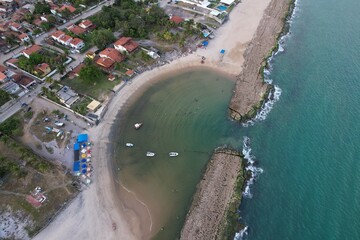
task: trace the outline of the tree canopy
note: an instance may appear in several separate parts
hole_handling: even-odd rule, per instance
[[[132,0],[120,0],[122,1],[117,1],[113,7],[109,6],[104,6],[102,9],[102,13],[96,15],[92,17],[93,22],[98,26],[106,29],[110,29],[116,31],[121,29],[124,35],[131,37],[138,38],[146,38],[150,32],[156,31],[163,28],[163,26],[169,24],[168,16],[165,14],[164,10],[156,5],[153,5],[149,8],[146,3],[142,2],[136,2]]]
[[[49,14],[50,12],[50,6],[47,4],[38,2],[35,4],[34,13],[35,14]]]
[[[0,106],[1,106],[11,99],[9,94],[5,91],[1,89],[0,90]]]
[[[99,30],[94,30],[90,35],[90,37],[89,37],[92,44],[96,45],[99,49],[103,49],[104,48],[110,43],[115,41],[116,39],[111,31],[107,29],[97,29]]]
[[[82,68],[79,73],[79,78],[83,81],[89,83],[89,84],[94,83],[100,79],[102,75],[102,74],[101,70],[97,67],[91,64]]]

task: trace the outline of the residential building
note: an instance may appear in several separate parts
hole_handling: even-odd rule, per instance
[[[61,12],[65,10],[66,8],[70,13],[74,13],[76,10],[77,9],[70,5],[63,5],[60,9],[59,7],[59,12]]]
[[[83,20],[79,25],[79,27],[84,28],[82,29],[88,30],[91,26],[92,28],[93,24],[90,20],[86,19],[87,20]]]
[[[86,32],[86,30],[74,24],[71,25],[66,28],[71,32],[77,35],[78,35],[82,34]]]
[[[62,36],[66,34],[62,31],[58,30],[54,32],[51,36],[51,38],[57,41],[59,41]]]
[[[5,91],[10,94],[14,94],[20,90],[20,89],[19,85],[11,81],[9,81],[7,82],[3,84],[2,84],[0,88],[4,90]]]
[[[35,67],[35,71],[41,74],[41,75],[45,75],[51,72],[51,70],[50,66],[46,63],[42,63],[40,64]]]
[[[170,16],[170,21],[176,23],[174,24],[179,24],[183,22],[184,20],[182,17],[174,15],[175,16]]]
[[[70,108],[79,98],[78,94],[69,87],[67,86],[65,86],[61,88],[56,94],[61,102],[66,106]]]
[[[7,77],[4,73],[0,72],[0,82],[2,83],[6,82],[7,78]]]
[[[67,35],[64,35],[60,37],[59,42],[62,44],[67,46],[70,45],[70,41],[71,42],[73,38],[71,36]]]
[[[42,48],[38,45],[33,45],[22,51],[23,55],[27,58],[31,58],[30,57],[31,54],[39,52],[41,49]]]
[[[16,32],[20,32],[21,28],[21,25],[18,23],[14,22],[10,22],[9,24],[9,28],[14,31]]]
[[[78,38],[75,38],[71,40],[70,45],[71,47],[76,49],[78,50],[84,47],[85,45],[84,41]]]
[[[22,87],[26,89],[27,89],[31,86],[36,84],[36,81],[33,79],[24,75],[20,74],[16,74],[12,76],[13,79],[15,83],[16,83]]]
[[[29,36],[25,33],[20,33],[22,34],[18,35],[19,40],[22,42],[26,42],[30,41],[30,40]]]
[[[133,52],[137,47],[138,49],[139,44],[136,42],[131,39],[133,38],[127,37],[122,37],[114,43],[114,48],[122,53],[129,53]]]
[[[110,59],[115,62],[120,62],[124,60],[125,58],[124,56],[113,48],[107,48],[105,49],[99,53],[99,56],[102,58],[106,58]]]
[[[108,58],[102,57],[101,57],[96,60],[96,64],[106,69],[108,69],[112,67],[115,63],[114,61]]]

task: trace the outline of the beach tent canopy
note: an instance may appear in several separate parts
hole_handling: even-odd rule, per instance
[[[225,50],[223,49],[219,52],[222,54],[226,53],[225,52]]]
[[[80,169],[80,161],[75,161],[73,164],[73,172],[78,172]]]
[[[234,0],[221,0],[220,2],[227,5],[232,5],[234,2]]]
[[[74,146],[74,150],[80,150],[80,145],[77,143],[75,143]]]
[[[78,137],[77,141],[79,142],[77,143],[81,143],[89,141],[88,140],[88,135],[86,134],[79,134]]]

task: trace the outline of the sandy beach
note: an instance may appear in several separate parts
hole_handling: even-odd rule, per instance
[[[182,57],[166,65],[141,74],[133,79],[132,83],[127,85],[118,92],[109,105],[107,113],[99,125],[89,130],[90,139],[94,144],[93,152],[95,173],[93,178],[94,182],[73,201],[50,225],[37,235],[34,239],[139,239],[149,239],[159,230],[152,228],[157,220],[151,218],[151,210],[146,207],[145,203],[138,201],[135,194],[124,188],[113,179],[114,171],[118,169],[112,169],[112,158],[111,130],[117,118],[117,114],[133,95],[146,88],[147,84],[153,83],[169,74],[197,67],[208,67],[236,77],[240,74],[244,60],[244,52],[255,34],[270,0],[245,0],[237,5],[231,13],[229,19],[216,33],[216,38],[211,41],[207,49],[199,49],[194,53]],[[220,49],[225,49],[225,54],[221,59]],[[204,64],[200,64],[203,55],[206,59]],[[113,231],[112,224],[117,224],[117,229]]]

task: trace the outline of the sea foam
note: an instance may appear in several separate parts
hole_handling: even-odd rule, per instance
[[[288,25],[289,31],[279,38],[277,51],[274,51],[271,56],[267,60],[267,68],[264,69],[264,81],[269,84],[273,84],[273,80],[271,79],[272,63],[275,56],[285,51],[286,40],[291,36],[291,28],[293,21],[297,14],[300,10],[298,4],[299,0],[295,0],[294,4],[294,8],[290,17],[286,23]],[[255,161],[255,157],[251,153],[250,140],[251,139],[245,136],[243,142],[243,148],[242,152],[244,157],[247,161],[247,165],[246,170],[249,170],[251,173],[251,177],[246,183],[245,190],[244,188],[243,196],[247,198],[252,198],[252,195],[250,187],[256,179],[263,171],[261,168],[254,166]],[[269,93],[268,99],[263,105],[260,110],[257,114],[253,119],[243,123],[243,127],[253,126],[256,122],[265,120],[267,116],[271,110],[274,104],[279,100],[281,93],[281,88],[275,85],[273,91]],[[246,226],[236,234],[235,233],[234,240],[243,240],[248,234],[248,226]]]

